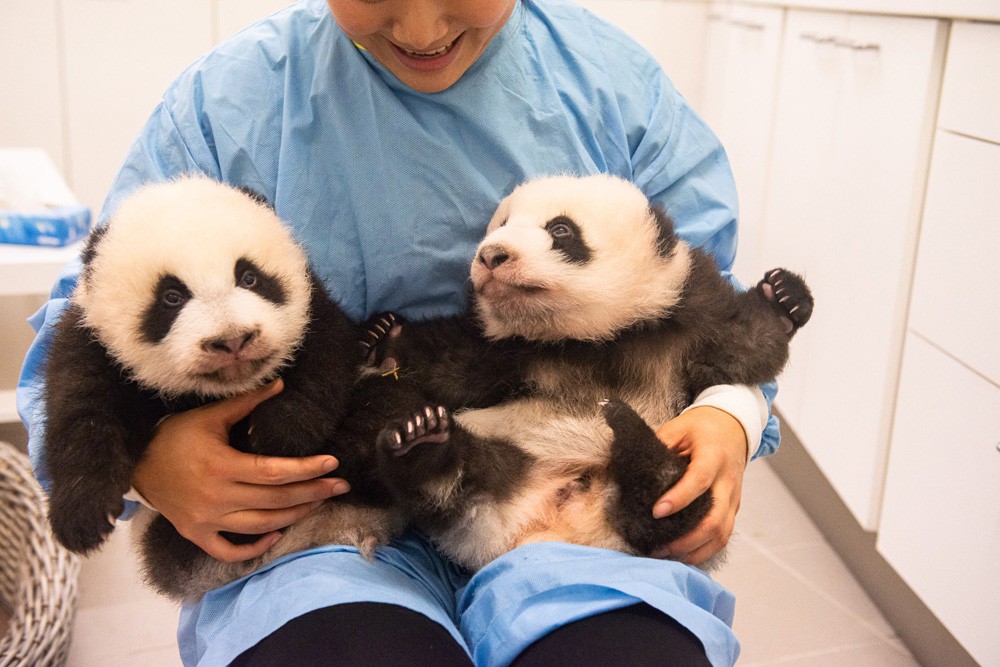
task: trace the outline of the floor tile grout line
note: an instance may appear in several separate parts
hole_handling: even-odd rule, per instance
[[[786,562],[777,554],[763,545],[757,545],[763,555],[807,587],[820,597],[856,621],[884,643],[888,644],[893,640],[898,638],[895,634],[887,635],[867,620],[856,613],[839,600],[814,584],[810,579]],[[893,647],[897,652],[899,650]]]
[[[871,647],[881,646],[886,643],[876,638],[872,640],[863,642],[856,642],[839,646],[800,652],[779,657],[774,659],[743,664],[738,663],[739,667],[776,667],[780,665],[792,664],[803,659],[831,655],[846,651]]]

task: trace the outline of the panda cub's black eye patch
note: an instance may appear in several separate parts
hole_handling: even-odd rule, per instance
[[[235,287],[246,289],[259,295],[263,298],[278,305],[285,305],[287,297],[280,280],[263,270],[250,260],[241,257],[236,263],[234,269]]]
[[[550,220],[545,224],[545,228],[552,240],[552,248],[563,255],[566,260],[572,263],[585,264],[589,262],[592,256],[592,251],[586,243],[579,227],[572,219],[564,215],[560,215]]]
[[[144,340],[151,343],[157,343],[163,340],[169,332],[178,316],[193,295],[185,283],[175,276],[169,274],[160,277],[154,290],[152,300],[143,313],[141,324],[141,334]]]

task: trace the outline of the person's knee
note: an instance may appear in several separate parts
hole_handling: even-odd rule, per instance
[[[512,667],[546,667],[563,664],[579,667],[625,664],[631,667],[658,666],[668,665],[672,667],[706,667],[710,665],[703,646],[696,636],[670,617],[645,603],[641,603],[579,620],[557,629],[533,643],[514,660]]]
[[[469,667],[472,663],[465,650],[444,627],[421,614],[401,606],[374,602],[357,602],[337,605],[315,610],[293,619],[239,656],[230,664],[236,667],[271,667],[278,664],[288,664],[303,667],[336,664],[388,667],[432,667]]]

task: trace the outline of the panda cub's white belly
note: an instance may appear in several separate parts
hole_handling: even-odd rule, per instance
[[[625,371],[628,377],[643,379],[636,385],[615,388],[597,379],[595,374],[560,361],[540,364],[530,377],[539,396],[522,399],[489,408],[458,412],[454,419],[465,428],[482,438],[495,438],[515,442],[535,459],[516,492],[507,498],[478,497],[465,508],[463,520],[454,522],[439,538],[440,548],[457,561],[476,569],[522,544],[546,541],[571,542],[630,552],[628,544],[607,523],[606,510],[617,492],[606,475],[613,433],[600,413],[599,402],[614,397],[627,402],[655,429],[681,410],[685,397],[677,388],[675,364],[664,354],[638,359]],[[459,478],[438,489],[442,504],[461,482]]]

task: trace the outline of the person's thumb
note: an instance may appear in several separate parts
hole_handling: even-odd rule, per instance
[[[228,429],[247,416],[261,403],[281,392],[284,388],[283,381],[280,378],[242,394],[224,399],[214,404],[212,408],[216,415]]]

